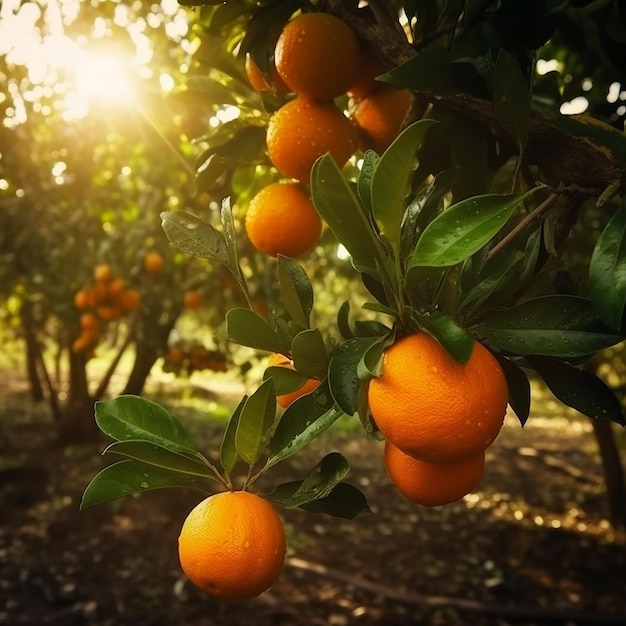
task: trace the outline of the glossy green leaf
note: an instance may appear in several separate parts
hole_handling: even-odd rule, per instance
[[[227,246],[223,236],[214,227],[195,216],[184,211],[167,211],[160,214],[163,229],[169,240],[173,245],[186,253],[220,263],[229,266],[229,256]]]
[[[336,406],[329,390],[327,381],[325,381],[314,391],[296,400],[286,409],[281,418],[270,441],[269,448],[269,458],[265,467],[268,468],[296,453],[336,421],[344,412]]]
[[[365,381],[381,375],[382,371],[383,356],[384,350],[394,342],[395,338],[395,332],[387,332],[386,334],[376,339],[364,352],[362,357],[357,365],[357,375],[361,381]]]
[[[328,356],[324,340],[319,329],[315,328],[302,331],[295,336],[292,343],[291,351],[295,367],[297,371],[310,377],[321,379],[326,377],[328,369]]]
[[[609,387],[601,380],[590,372],[579,369],[555,359],[536,357],[529,357],[529,361],[555,396],[563,403],[594,419],[609,419],[623,426],[626,425],[621,404]]]
[[[236,167],[236,163],[211,151],[202,161],[197,168],[194,180],[194,189],[196,193],[203,192],[214,194],[221,192],[226,182],[231,178]]]
[[[222,226],[224,240],[226,244],[228,259],[227,267],[231,272],[246,295],[248,295],[248,287],[239,264],[239,258],[237,242],[237,232],[232,213],[230,202],[230,198],[225,198],[222,202],[220,215]]]
[[[527,375],[523,369],[510,360],[500,355],[494,353],[495,358],[497,359],[506,377],[509,394],[509,404],[519,420],[522,427],[524,426],[530,414],[531,392],[529,380]]]
[[[265,318],[250,309],[244,308],[235,308],[228,311],[226,315],[226,331],[228,338],[236,343],[253,348],[275,352],[280,351],[281,347],[281,343],[277,334]]]
[[[80,507],[83,510],[94,505],[136,493],[163,488],[176,487],[193,487],[196,477],[159,468],[130,459],[117,462],[104,468],[94,477],[84,491],[81,502]]]
[[[95,402],[95,417],[98,427],[107,435],[116,440],[122,441],[131,440],[145,440],[179,453],[194,457],[199,453],[181,424],[163,407],[155,402],[133,395],[122,395],[112,400]]]
[[[206,463],[202,462],[199,458],[196,460],[150,441],[140,440],[127,440],[115,442],[106,447],[102,454],[111,453],[119,454],[150,465],[160,468],[200,477],[217,478],[215,474]]]
[[[298,389],[311,378],[298,372],[290,368],[278,366],[271,366],[264,371],[263,380],[272,379],[277,396],[293,392]]]
[[[470,331],[458,325],[451,317],[439,312],[434,312],[427,316],[420,317],[419,323],[432,334],[452,357],[461,363],[466,363],[470,358],[475,342],[474,338]]]
[[[232,414],[224,430],[220,447],[220,462],[226,475],[229,476],[240,458],[237,450],[236,441],[236,435],[240,417],[244,406],[249,396],[244,396]]]
[[[303,268],[295,261],[282,255],[278,255],[278,276],[282,302],[291,318],[303,328],[308,328],[310,315],[313,307],[314,296],[312,286]]]
[[[604,348],[619,342],[621,338],[605,329],[597,330],[597,319],[590,300],[580,297],[564,295],[551,295],[532,299],[498,314],[487,321],[476,326],[477,331],[502,350],[511,354],[548,356],[564,358],[576,358],[590,355]]]
[[[388,266],[391,262],[378,239],[367,211],[359,202],[341,171],[330,155],[326,155],[319,158],[313,166],[311,176],[311,194],[315,208],[331,229],[340,243],[342,243],[351,255],[354,266],[361,271],[377,276],[381,267]]]
[[[525,148],[528,138],[530,115],[530,88],[518,64],[512,55],[501,47],[496,62],[493,77],[493,102],[496,115],[502,125],[514,140],[521,150]]]
[[[265,380],[251,396],[246,399],[240,414],[235,435],[235,444],[238,455],[244,461],[250,465],[254,465],[259,458],[269,442],[271,433],[276,419],[276,394],[271,380]]]
[[[280,486],[270,494],[269,498],[280,503],[287,508],[294,508],[321,498],[326,498],[349,471],[349,465],[346,459],[339,453],[335,452],[327,455],[312,469],[293,492],[289,493],[290,489]]]
[[[362,204],[370,211],[372,207],[372,180],[378,164],[380,157],[377,153],[372,150],[366,150],[363,159],[357,182],[357,194]]]
[[[605,228],[597,242],[592,255],[589,270],[589,290],[595,309],[602,320],[611,328],[620,329],[626,303],[626,195],[622,200],[618,209]]]
[[[353,519],[364,516],[371,513],[365,496],[359,489],[348,483],[339,482],[327,496],[302,504],[299,508],[310,512],[321,513],[345,519]]]
[[[381,157],[373,174],[371,194],[372,200],[372,212],[381,233],[389,243],[396,254],[400,253],[401,228],[408,196],[410,192],[413,175],[418,165],[417,154],[426,133],[436,121],[427,119],[423,119],[413,123],[401,132]]]
[[[522,194],[494,194],[472,197],[452,205],[443,213],[437,217],[426,227],[415,248],[410,266],[449,266],[461,262],[476,252],[494,237],[506,224],[508,220],[523,201],[536,190]]]
[[[350,303],[346,300],[341,305],[337,314],[337,327],[343,339],[347,340],[355,336],[349,322],[350,308]]]
[[[357,374],[358,365],[366,351],[378,340],[374,337],[364,337],[349,340],[342,344],[333,352],[330,363],[328,380],[330,391],[337,405],[348,415],[352,415],[357,411],[360,392],[363,386],[363,382]]]

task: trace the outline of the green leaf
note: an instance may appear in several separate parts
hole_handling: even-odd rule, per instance
[[[277,366],[271,366],[264,371],[263,378],[265,380],[272,378],[275,390],[277,396],[293,392],[302,386],[311,378],[287,367]]]
[[[519,285],[519,271],[523,263],[525,257],[522,251],[512,250],[497,257],[488,267],[488,271],[482,280],[464,295],[459,306],[474,311],[494,295],[509,293],[509,288]]]
[[[220,215],[223,231],[223,235],[226,246],[228,259],[227,266],[242,289],[245,295],[248,296],[248,287],[240,267],[237,242],[237,233],[233,218],[230,202],[230,198],[225,198],[222,202]]]
[[[276,396],[271,379],[263,382],[260,386],[251,396],[246,399],[240,414],[235,435],[235,443],[237,452],[241,459],[251,466],[255,464],[270,441],[270,434],[276,419]]]
[[[523,152],[528,138],[530,114],[530,88],[518,64],[512,55],[503,48],[499,51],[494,70],[493,81],[493,100],[495,113],[502,125]]]
[[[239,344],[253,348],[275,352],[281,351],[281,342],[277,334],[265,318],[250,309],[237,307],[228,311],[226,315],[226,331],[229,339]]]
[[[278,255],[278,276],[282,301],[288,313],[295,322],[305,329],[309,327],[309,320],[313,305],[314,298],[312,286],[304,269],[295,261],[282,255]]]
[[[321,379],[326,377],[328,369],[328,356],[325,344],[319,329],[315,328],[302,331],[295,336],[292,343],[291,350],[295,368],[300,373],[310,377]]]
[[[330,363],[328,380],[330,391],[337,405],[348,415],[353,415],[358,410],[359,395],[364,382],[358,377],[358,366],[365,353],[378,339],[374,337],[364,337],[349,340],[339,346],[332,354]]]
[[[231,473],[240,457],[237,451],[236,442],[236,435],[242,410],[249,396],[244,396],[234,411],[229,420],[223,434],[220,449],[220,462],[224,471],[228,477]]]
[[[212,152],[204,158],[202,162],[197,168],[194,180],[194,189],[196,193],[203,192],[207,192],[211,194],[217,194],[223,190],[225,183],[231,179],[236,166],[236,163]]]
[[[498,361],[506,377],[509,394],[509,403],[519,420],[522,427],[524,426],[530,414],[531,392],[528,377],[523,369],[510,360],[496,353],[492,353]]]
[[[620,402],[607,385],[596,376],[590,372],[573,367],[556,359],[536,357],[530,357],[528,360],[544,381],[549,389],[561,402],[594,419],[609,419],[623,426],[626,424]]]
[[[127,440],[115,442],[106,447],[103,453],[116,453],[153,466],[185,474],[216,479],[216,475],[204,461],[189,458],[188,456],[175,452],[151,441],[139,440]]]
[[[163,229],[172,245],[189,254],[214,261],[229,266],[229,257],[227,247],[223,236],[211,225],[201,220],[194,215],[183,211],[171,212],[167,211],[160,214]]]
[[[458,325],[451,317],[439,312],[434,312],[427,316],[419,317],[419,323],[432,334],[453,358],[461,363],[466,363],[469,359],[471,355],[475,341],[471,332]]]
[[[95,418],[98,426],[105,434],[118,441],[133,440],[143,440],[151,442],[169,450],[197,458],[198,452],[180,423],[164,408],[155,402],[133,395],[123,395],[112,400],[95,402]]]
[[[501,230],[520,204],[537,189],[534,189],[524,194],[492,194],[472,197],[452,205],[443,213],[437,217],[426,227],[415,248],[410,265],[440,267],[454,265],[464,260],[479,250]]]
[[[347,340],[355,336],[349,322],[350,308],[350,304],[347,300],[342,303],[339,309],[337,316],[337,327],[343,339]]]
[[[618,209],[609,222],[596,243],[591,259],[589,271],[589,290],[595,309],[602,320],[612,328],[617,329],[621,328],[626,302],[626,196],[624,196]]]
[[[344,412],[335,405],[326,380],[315,391],[296,400],[284,412],[273,435],[270,440],[269,449],[269,458],[265,467],[268,468],[296,453],[336,421]]]
[[[310,512],[321,513],[345,519],[354,519],[371,513],[365,497],[360,490],[348,483],[341,482],[334,486],[327,496],[299,505],[299,508]],[[284,500],[288,501],[301,487],[303,481],[299,480],[278,485],[274,491],[268,495],[269,499],[280,503]]]
[[[359,202],[352,191],[351,187],[330,155],[326,155],[319,158],[313,165],[311,176],[311,193],[313,202],[317,211],[326,222],[337,238],[351,254],[354,267],[377,277],[381,268],[392,265],[376,234],[371,220],[365,208]]]
[[[390,244],[392,249],[397,255],[400,251],[401,225],[404,217],[407,198],[410,192],[413,175],[418,165],[417,154],[426,133],[435,122],[434,120],[424,119],[412,124],[401,132],[381,157],[373,174],[372,183],[372,212],[379,228],[380,232]]]
[[[362,164],[357,182],[357,194],[362,204],[370,211],[372,207],[372,180],[378,164],[380,157],[375,151],[369,149],[365,151]]]
[[[551,295],[532,299],[495,315],[487,321],[476,326],[476,330],[501,349],[512,354],[549,356],[564,358],[576,358],[588,356],[604,348],[619,342],[621,337],[611,333],[606,329],[595,330],[598,321],[590,300],[576,296],[562,295]]]
[[[82,510],[97,504],[140,492],[169,487],[192,487],[196,479],[188,474],[173,472],[129,459],[117,462],[101,470],[91,481],[84,491],[80,506]]]
[[[288,508],[294,508],[318,499],[327,497],[335,487],[349,471],[349,465],[346,459],[339,453],[335,452],[327,455],[314,467],[300,483],[299,487],[292,493],[288,493],[288,490],[278,488],[270,494],[269,498],[280,503]]]
[[[364,352],[362,357],[357,365],[357,375],[362,381],[366,381],[374,377],[380,376],[382,372],[383,353],[386,348],[393,344],[395,337],[395,332],[388,332],[375,340]]]

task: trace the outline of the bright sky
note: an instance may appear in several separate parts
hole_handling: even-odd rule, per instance
[[[127,103],[135,100],[137,79],[151,77],[152,48],[149,35],[150,30],[161,26],[164,21],[167,35],[175,41],[182,41],[187,32],[187,19],[177,0],[162,0],[160,13],[152,13],[145,19],[134,16],[133,5],[116,4],[113,22],[127,31],[135,47],[134,55],[129,58],[125,48],[108,45],[105,52],[95,50],[94,43],[111,42],[109,25],[105,19],[96,18],[91,33],[72,39],[65,34],[65,28],[77,18],[81,0],[50,0],[20,4],[20,0],[3,0],[0,4],[0,55],[5,55],[9,66],[24,66],[28,69],[29,89],[25,90],[14,84],[12,88],[14,92],[19,91],[24,99],[34,102],[56,94],[60,102],[59,107],[68,121],[85,117],[92,102]],[[13,115],[13,124],[20,124],[25,113],[16,110]],[[43,15],[47,29],[42,33],[36,26]],[[166,76],[159,76],[161,86],[171,85]]]

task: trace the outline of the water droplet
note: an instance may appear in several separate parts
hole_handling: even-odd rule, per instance
[[[145,481],[143,481],[140,485],[141,488],[146,489],[150,487],[149,483]]]

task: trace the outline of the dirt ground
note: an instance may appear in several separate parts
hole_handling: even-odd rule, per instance
[[[556,409],[550,418],[532,418],[523,431],[513,416],[488,454],[486,474],[476,491],[458,503],[430,509],[411,504],[392,488],[381,464],[381,444],[349,429],[334,429],[281,470],[278,482],[295,478],[333,449],[344,453],[353,467],[347,478],[366,493],[373,514],[351,522],[295,510],[280,510],[288,528],[289,554],[284,571],[273,588],[252,601],[220,603],[194,589],[182,574],[177,560],[176,541],[183,519],[199,498],[197,492],[178,490],[155,491],[79,512],[80,494],[93,475],[109,461],[98,455],[105,443],[63,449],[54,443],[52,425],[44,406],[30,404],[24,386],[0,387],[0,624],[77,626],[264,625],[318,626],[423,624],[428,626],[534,624],[626,624],[626,537],[612,531],[607,521],[601,470],[591,430],[585,420],[566,418]],[[208,446],[215,446],[220,432],[209,420],[202,430]]]

